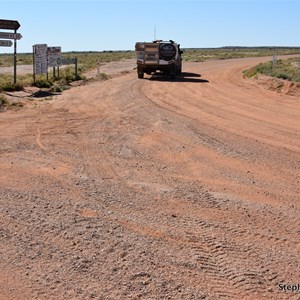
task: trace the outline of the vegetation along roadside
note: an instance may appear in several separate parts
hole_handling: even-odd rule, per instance
[[[291,82],[300,83],[300,56],[298,57],[290,58],[286,59],[272,60],[266,63],[262,63],[247,70],[243,72],[245,76],[257,78],[257,76],[261,74],[273,77],[291,81]]]

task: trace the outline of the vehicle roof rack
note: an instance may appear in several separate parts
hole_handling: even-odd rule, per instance
[[[163,40],[154,40],[153,43],[158,43],[163,42]],[[169,42],[173,44],[175,43],[175,41],[170,39]],[[165,42],[167,42],[166,40]]]

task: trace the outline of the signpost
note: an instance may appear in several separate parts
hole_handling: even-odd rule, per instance
[[[274,53],[272,60],[272,69],[273,71],[277,62],[277,57]]]
[[[78,73],[77,58],[62,58],[61,51],[61,46],[50,47],[46,44],[37,44],[33,46],[33,78],[36,83],[36,74],[47,74],[47,81],[48,79],[48,67],[53,67],[53,78],[56,78],[55,71],[56,66],[58,70],[58,79],[59,77],[59,67],[63,65],[75,64],[75,75],[77,79]]]
[[[17,61],[17,40],[21,39],[22,35],[18,33],[17,32],[17,31],[21,25],[20,25],[18,21],[14,20],[8,20],[0,19],[0,29],[10,30],[14,30],[14,33],[12,33],[0,32],[0,38],[9,39],[13,39],[14,41],[14,84],[16,84]],[[0,42],[0,46],[8,47],[12,46],[12,42],[10,41],[5,41],[1,40]]]
[[[13,41],[7,40],[0,40],[0,46],[5,47],[11,47],[13,43],[11,42]]]

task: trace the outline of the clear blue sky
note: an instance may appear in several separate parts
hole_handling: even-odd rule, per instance
[[[180,43],[183,48],[235,46],[300,46],[300,0],[228,0],[150,0],[110,0],[67,0],[63,1],[55,0],[50,1],[44,0],[27,1],[23,0],[0,0],[0,19],[18,20],[21,25],[18,31],[24,36],[18,43],[18,52],[32,52],[32,45],[44,43],[50,46],[61,46],[63,51],[92,51],[115,50],[132,50],[136,41],[151,41],[154,37],[154,28],[156,25],[156,38],[165,40],[172,39]],[[0,47],[0,53],[8,53],[13,52],[13,48]]]

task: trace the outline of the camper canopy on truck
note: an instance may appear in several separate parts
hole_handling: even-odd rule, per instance
[[[172,78],[181,73],[182,69],[182,60],[181,56],[182,52],[180,49],[180,44],[175,43],[173,40],[165,41],[159,40],[151,42],[137,42],[135,46],[137,62],[137,68],[138,78],[143,78],[145,73],[149,75],[154,73],[159,72]]]

